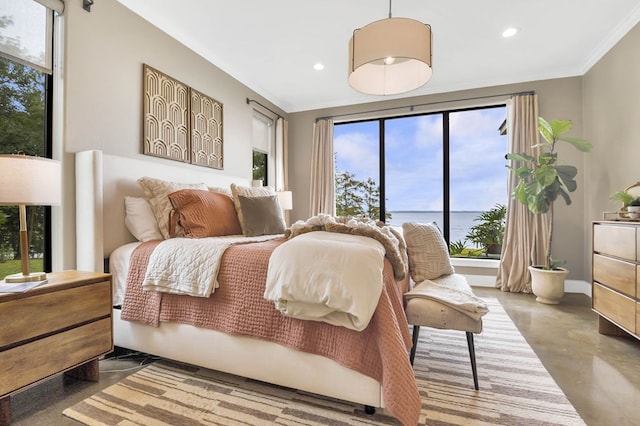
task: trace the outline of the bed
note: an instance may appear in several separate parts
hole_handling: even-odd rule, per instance
[[[263,339],[228,333],[179,322],[160,322],[157,327],[122,319],[122,309],[114,308],[114,345],[278,385],[352,402],[375,408],[387,408],[404,423],[416,423],[420,407],[420,400],[408,357],[390,368],[400,378],[395,385],[401,393],[384,397],[382,384],[368,375],[360,373],[324,356],[299,350]],[[227,187],[232,184],[249,185],[248,180],[228,176],[203,169],[168,165],[164,162],[154,162],[103,154],[99,151],[84,151],[76,154],[76,200],[77,270],[104,271],[105,259],[110,258],[114,283],[126,281],[123,275],[129,258],[140,244],[124,226],[125,208],[124,197],[144,197],[143,193],[136,181],[142,176],[154,176],[181,182],[203,182],[212,187]],[[392,375],[388,366],[385,375]]]

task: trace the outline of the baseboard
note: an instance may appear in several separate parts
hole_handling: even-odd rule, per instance
[[[565,280],[565,293],[581,293],[586,295],[592,297],[592,284],[583,280]]]
[[[565,293],[582,293],[592,298],[592,288],[591,284],[583,280],[565,280]],[[496,276],[490,275],[486,275],[468,274],[461,272],[467,279],[470,284],[477,287],[488,287],[495,288]]]

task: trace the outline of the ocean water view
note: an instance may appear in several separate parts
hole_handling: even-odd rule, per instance
[[[450,241],[452,242],[464,240],[470,228],[479,222],[474,220],[483,212],[477,211],[455,211],[450,213]],[[410,222],[422,223],[435,222],[441,227],[443,226],[443,211],[391,211],[392,219],[385,221],[389,224],[395,226],[401,226],[403,223]],[[471,243],[466,244],[471,245]]]

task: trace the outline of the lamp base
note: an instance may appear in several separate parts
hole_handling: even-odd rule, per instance
[[[42,281],[47,279],[46,273],[42,272],[33,272],[28,275],[24,275],[21,273],[19,273],[8,275],[4,278],[5,283],[18,283],[27,282]]]

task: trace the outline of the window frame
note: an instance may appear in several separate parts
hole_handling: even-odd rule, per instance
[[[334,128],[337,126],[369,122],[378,122],[379,130],[379,156],[378,167],[379,165],[380,216],[378,220],[385,222],[386,206],[386,185],[385,154],[386,150],[385,137],[385,124],[387,120],[417,117],[432,115],[442,115],[442,146],[443,154],[442,158],[443,174],[442,190],[443,192],[443,202],[442,204],[443,214],[442,233],[448,246],[450,243],[451,185],[450,160],[451,137],[450,130],[450,114],[460,112],[499,108],[506,108],[506,102],[500,102],[494,104],[434,111],[389,116],[366,118],[362,119],[334,122]]]

